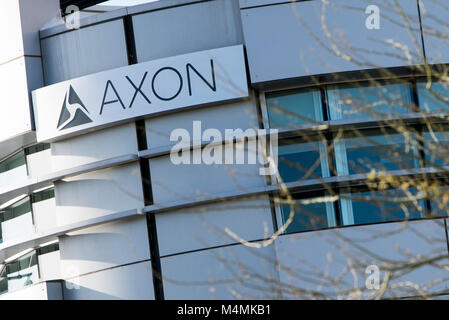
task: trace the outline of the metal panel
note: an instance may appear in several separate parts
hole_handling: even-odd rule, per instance
[[[46,200],[32,203],[34,223],[37,232],[42,234],[53,228],[57,227],[56,205],[55,198],[51,198]]]
[[[421,0],[421,12],[424,42],[427,60],[429,64],[448,63],[449,61],[449,40],[448,36],[449,32],[449,25],[447,22],[447,17],[449,13],[449,8],[447,5],[447,1],[443,0]]]
[[[30,178],[4,186],[0,185],[0,203],[8,201],[22,194],[53,186],[53,181],[61,180],[94,171],[127,164],[135,162],[138,160],[137,154],[128,154],[126,155],[102,160],[89,163],[63,170],[57,171],[39,178],[34,177]]]
[[[30,55],[40,56],[41,52],[39,34],[39,30],[51,21],[53,21],[60,16],[59,0],[14,0],[20,3],[20,18],[21,30],[23,41],[24,51],[24,55]],[[9,32],[14,33],[13,31],[8,28]],[[9,16],[6,21],[10,21]],[[6,11],[7,14],[10,13]]]
[[[0,173],[0,186],[2,187],[11,185],[17,182],[26,181],[27,177],[27,169],[26,165],[23,165],[10,170]]]
[[[222,203],[200,206],[158,214],[156,216],[159,250],[161,256],[171,254],[217,246],[239,242],[239,237],[248,241],[259,240],[273,233],[273,228],[270,204],[267,196],[260,199],[249,199],[230,201]],[[226,227],[232,234],[225,231]],[[238,236],[237,240],[233,235]]]
[[[137,299],[150,300],[154,299],[154,294],[151,263],[149,262],[135,264],[114,268],[78,277],[65,281],[65,285],[63,285],[64,294],[64,298],[68,300],[93,300],[126,299]]]
[[[127,65],[128,63],[123,23],[122,19],[99,24],[61,34],[41,40],[43,64],[45,80],[46,85],[48,85],[81,76]]]
[[[12,0],[6,0],[1,2],[0,9],[0,30],[8,30],[8,32],[1,32],[0,37],[1,43],[7,45],[2,45],[2,49],[0,52],[0,64],[5,62],[24,55],[24,50],[22,38],[22,34],[20,14],[20,9],[18,1]]]
[[[159,117],[151,118],[146,120],[146,127],[148,147],[155,148],[173,145],[174,141],[170,141],[170,133],[174,130],[180,128],[186,129],[192,137],[192,127],[193,121],[201,121],[203,131],[209,128],[219,129],[223,136],[225,129],[235,129],[239,128],[243,130],[250,128],[256,129],[259,127],[257,109],[255,104],[255,100],[246,100],[237,102],[216,106],[186,111]]]
[[[138,163],[134,163],[118,167],[100,170],[55,182],[56,210],[59,226],[81,221],[106,215],[117,211],[134,209],[143,207],[143,199],[140,173]]]
[[[12,240],[17,240],[34,233],[33,219],[31,212],[28,212],[12,219],[5,221],[1,223],[2,237],[4,242],[8,242]]]
[[[96,131],[91,133],[60,141],[51,144],[51,157],[53,172],[76,167],[82,165],[129,154],[135,154],[137,151],[136,131],[135,124],[132,122],[123,125]]]
[[[292,286],[290,292],[284,292],[284,298],[310,299],[315,298],[368,299],[374,292],[366,287],[366,281],[369,274],[365,273],[368,266],[375,265],[380,269],[379,279],[381,285],[386,277],[385,269],[397,269],[389,283],[384,297],[397,297],[423,295],[415,289],[418,288],[428,293],[448,288],[448,272],[445,267],[448,263],[444,225],[442,220],[431,220],[400,223],[390,223],[303,233],[283,236],[276,240],[280,271],[281,283],[288,283]],[[440,278],[442,282],[430,283]],[[440,256],[440,259],[425,261]],[[354,288],[360,290],[351,292]]]
[[[257,164],[223,164],[219,165],[195,164],[182,164],[176,165],[171,162],[170,156],[163,156],[149,160],[154,201],[156,204],[165,202],[192,199],[200,199],[208,196],[222,193],[227,191],[240,190],[244,192],[252,187],[265,185],[266,181],[264,176],[259,175],[259,169],[261,166]],[[188,181],[190,187],[186,188],[182,181]],[[226,147],[227,149],[223,151],[224,155],[230,148]],[[248,154],[245,151],[245,159]]]
[[[38,260],[40,280],[44,281],[61,279],[60,264],[60,250],[38,256]]]
[[[128,11],[126,7],[119,9],[115,9],[111,11],[103,12],[100,14],[97,12],[81,12],[79,22],[80,28],[84,28],[93,25],[98,24],[105,23],[112,20],[118,20],[128,14]],[[41,29],[39,33],[41,39],[48,38],[62,33],[69,32],[73,31],[73,26],[69,25],[68,26],[62,21],[53,21]]]
[[[93,6],[102,2],[104,2],[104,0],[59,0],[62,11],[65,12],[65,11],[67,7],[72,5],[77,6],[81,9],[87,8],[88,7]]]
[[[208,1],[159,10],[133,16],[134,29],[138,59],[139,62],[193,52],[241,44],[243,43],[239,13],[238,0],[218,0],[216,1]]]
[[[241,245],[236,245],[222,248],[178,255],[161,259],[165,299],[205,299],[277,299],[276,291],[273,290],[273,284],[277,282],[278,277],[275,268],[275,251],[273,246],[262,248],[251,248]]]
[[[40,58],[23,57],[7,63],[0,66],[0,141],[19,135],[24,134],[32,130],[33,126],[31,120],[29,92],[37,87],[42,86],[42,75],[41,62]]]
[[[0,300],[63,300],[62,289],[62,284],[59,282],[42,282],[32,285],[31,285],[16,291],[10,292],[0,295]]]
[[[41,177],[52,172],[52,168],[51,163],[52,159],[51,154],[51,149],[46,149],[46,150],[34,153],[26,156],[28,175],[31,177]]]
[[[0,3],[0,29],[4,31],[0,33],[0,43],[2,43],[2,49],[0,52],[0,64],[4,63],[21,56],[28,55],[40,56],[39,34],[39,30],[46,23],[56,16],[59,12],[59,5],[58,0],[47,0],[41,1],[36,5],[37,0],[2,0]]]
[[[249,8],[253,7],[270,5],[284,3],[293,2],[290,0],[239,0],[240,7],[241,9],[245,8]],[[307,0],[298,0],[301,1],[309,1]],[[293,0],[294,1],[296,1],[297,0]]]
[[[122,221],[109,223],[75,232],[70,233],[66,236],[60,237],[60,248],[61,266],[62,278],[70,277],[71,272],[73,277],[74,276],[114,267],[139,261],[150,259],[150,253],[146,219],[143,215],[135,218]]]
[[[319,74],[366,69],[391,67],[422,63],[422,51],[419,31],[418,14],[416,1],[398,0],[398,8],[389,0],[333,0],[331,1],[316,1],[296,2],[241,10],[244,33],[248,56],[251,80],[254,83]],[[380,12],[380,29],[367,29],[366,24],[367,15],[364,10],[370,5],[378,5]],[[409,23],[411,30],[406,27]],[[406,18],[402,19],[402,12]]]
[[[60,237],[67,234],[67,233],[82,230],[91,227],[101,225],[110,222],[137,216],[139,215],[136,208],[133,210],[123,211],[79,222],[61,227],[53,228],[49,231],[37,234],[36,233],[29,235],[25,238],[21,238],[19,241],[15,241],[0,244],[0,260],[3,261],[25,250],[45,244],[56,240]]]

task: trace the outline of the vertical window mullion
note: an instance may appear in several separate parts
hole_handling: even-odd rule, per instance
[[[416,78],[412,78],[410,81],[411,86],[411,90],[412,94],[411,93],[412,99],[412,104],[413,112],[419,112],[420,110],[418,92],[417,87],[417,83]]]
[[[326,142],[325,145],[327,153],[327,158],[329,170],[330,177],[333,177],[337,175],[335,163],[335,155],[334,148],[331,147],[333,140],[333,133],[326,131],[324,134]],[[329,109],[327,96],[326,91],[326,86],[320,86],[321,98],[321,103],[323,118],[324,121],[327,122],[329,121]],[[339,201],[334,201],[332,205],[333,206],[333,210],[336,228],[337,227],[342,225],[339,205]],[[331,189],[330,192],[338,192],[334,189]]]

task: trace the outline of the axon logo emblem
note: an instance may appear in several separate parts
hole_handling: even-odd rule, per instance
[[[38,142],[49,141],[64,136],[73,136],[94,127],[106,127],[122,121],[167,113],[178,109],[249,97],[245,59],[242,45],[238,45],[160,59],[92,74],[51,85],[32,91],[33,106],[36,117],[36,129]]]
[[[57,128],[59,130],[67,129],[88,123],[93,122],[89,115],[89,112],[83,103],[80,98],[71,85],[70,84],[68,91],[66,92],[63,104],[59,118]]]

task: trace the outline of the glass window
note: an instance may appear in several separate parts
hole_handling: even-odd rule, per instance
[[[417,83],[418,98],[420,109],[429,112],[447,112],[449,109],[449,82],[433,82],[421,81]]]
[[[0,173],[2,173],[8,171],[26,164],[24,151],[21,151],[10,157],[4,160],[0,163]]]
[[[274,93],[266,93],[266,100],[269,122],[271,128],[275,128],[292,129],[296,128],[300,125],[308,124],[323,121],[323,117],[321,101],[321,94],[319,90],[314,90],[309,89],[305,90],[291,90]]]
[[[7,264],[7,273],[10,274],[15,273],[20,271],[31,267],[37,264],[37,261],[35,252],[32,252],[19,259]]]
[[[278,166],[279,174],[284,182],[290,182],[329,176],[329,168],[326,148],[324,142],[318,141],[316,137],[309,137],[308,140],[296,138],[280,140],[278,148]]]
[[[44,255],[59,250],[59,243],[54,243],[28,253],[15,260],[4,265],[0,265],[0,294],[10,291],[13,291],[38,282],[39,278],[38,273],[38,255]]]
[[[375,190],[353,193],[349,192],[341,194],[340,204],[340,210],[341,220],[344,225],[351,225],[366,224],[390,221],[397,221],[411,219],[421,218],[425,216],[425,201],[421,195],[417,191],[412,189],[408,190],[400,190],[393,189],[381,191]]]
[[[431,217],[445,217],[449,216],[449,186],[441,186],[435,185],[435,187],[430,189],[432,190],[429,196],[430,200],[430,207],[431,211],[429,215]]]
[[[0,216],[0,221],[3,222],[13,219],[27,213],[31,212],[31,207],[29,199],[29,197],[25,197],[25,198],[0,211],[2,213]]]
[[[412,132],[406,136],[391,130],[363,130],[345,133],[344,137],[336,142],[334,147],[336,167],[338,175],[344,175],[370,172],[373,168],[377,171],[384,171],[406,169],[414,168],[419,166],[419,151],[418,140]]]
[[[50,253],[54,252],[59,250],[59,243],[56,243],[48,245],[47,246],[36,249],[38,250],[38,254],[39,256]]]
[[[449,126],[442,126],[436,127],[436,126],[430,131],[423,132],[424,148],[425,157],[426,161],[426,166],[434,166],[436,167],[449,165]]]
[[[26,148],[26,154],[29,155],[40,152],[45,150],[50,149],[50,144],[48,143],[40,143],[42,144],[37,144],[33,146]]]
[[[356,84],[334,85],[328,86],[327,91],[330,119],[334,120],[360,118],[367,118],[387,119],[393,117],[398,114],[410,113],[412,100],[412,92],[410,83],[397,83],[395,84],[374,85],[364,84]]]
[[[327,228],[336,226],[334,206],[333,202],[327,197],[322,196],[320,197],[305,199],[298,198],[295,205],[282,204],[281,208],[282,220],[282,226],[286,223],[291,213],[295,214],[293,220],[284,233],[289,233]]]
[[[50,189],[49,189],[34,193],[32,197],[34,203],[50,199],[55,197],[54,189],[52,188]]]
[[[38,281],[38,277],[37,256],[36,251],[33,251],[6,265],[7,281],[7,291],[13,291],[19,289],[37,282]]]

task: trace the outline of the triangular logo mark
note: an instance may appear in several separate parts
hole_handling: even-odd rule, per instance
[[[68,91],[65,96],[64,101],[59,118],[57,128],[60,130],[66,129],[92,122],[91,118],[89,117],[89,113],[87,109],[71,85]]]

